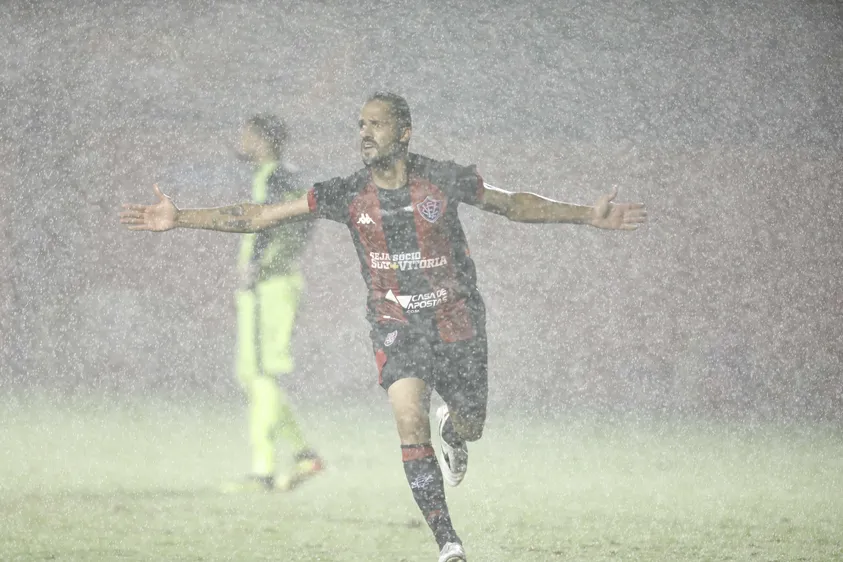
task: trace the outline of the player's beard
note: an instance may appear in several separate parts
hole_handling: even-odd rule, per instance
[[[404,146],[397,142],[392,144],[387,150],[381,150],[378,144],[374,144],[377,151],[375,155],[368,159],[364,155],[362,159],[364,166],[369,169],[386,169],[392,166],[398,159],[404,155],[405,151]]]

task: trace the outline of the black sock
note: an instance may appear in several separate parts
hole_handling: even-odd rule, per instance
[[[295,462],[298,462],[306,460],[317,460],[318,456],[316,452],[312,449],[308,448],[308,449],[303,450],[296,453],[294,458]]]
[[[453,528],[446,503],[442,475],[432,447],[430,443],[415,445],[402,445],[402,457],[406,476],[415,500],[433,533],[440,549],[448,542],[461,542]]]
[[[452,447],[457,448],[464,446],[465,442],[456,431],[449,416],[443,426],[441,434],[446,443]]]
[[[269,491],[273,490],[275,484],[273,475],[266,476],[256,475],[251,475],[250,479],[255,481],[259,483],[263,488]]]

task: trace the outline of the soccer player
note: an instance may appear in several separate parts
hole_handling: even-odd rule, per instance
[[[178,227],[238,232],[260,231],[316,216],[346,224],[354,243],[368,290],[368,316],[378,380],[389,396],[400,440],[404,470],[412,493],[440,548],[439,562],[466,561],[466,555],[447,508],[443,484],[458,485],[467,471],[468,443],[480,438],[485,424],[487,397],[487,351],[484,304],[476,288],[475,269],[457,212],[464,203],[518,222],[568,223],[617,230],[635,230],[647,217],[642,204],[615,203],[616,190],[599,198],[594,206],[582,206],[552,200],[531,193],[506,191],[486,184],[473,166],[464,167],[451,162],[438,161],[408,152],[413,127],[407,101],[394,93],[374,93],[363,106],[359,118],[360,148],[364,168],[347,177],[315,184],[303,197],[292,201],[267,205],[243,204],[218,208],[181,210],[155,186],[158,202],[152,205],[125,205],[120,221],[132,230],[162,231]],[[437,412],[441,459],[439,463],[431,443],[429,400],[434,389],[446,403]]]
[[[300,221],[262,232],[243,235],[239,260],[241,284],[236,296],[238,334],[236,372],[249,403],[249,430],[252,453],[252,472],[245,479],[225,485],[225,491],[291,489],[323,469],[321,460],[305,439],[293,415],[290,405],[280,384],[295,369],[290,346],[303,279],[298,267],[298,260],[307,242],[313,221]],[[288,133],[285,125],[276,115],[253,115],[242,128],[238,157],[251,163],[255,167],[252,185],[252,202],[269,205],[297,199],[303,195],[294,169],[281,161]],[[291,446],[295,456],[293,471],[282,478],[276,478],[276,441],[279,436]]]

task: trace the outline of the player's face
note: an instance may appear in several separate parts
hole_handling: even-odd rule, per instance
[[[395,120],[390,111],[388,104],[377,99],[363,106],[359,120],[359,127],[361,142],[361,156],[364,164],[368,167],[388,164],[392,162],[395,155],[402,150],[401,140],[405,142],[403,137],[409,140],[409,130],[399,131]]]
[[[261,152],[263,141],[260,136],[253,131],[250,127],[246,126],[241,132],[239,151],[238,158],[248,161],[253,162],[257,161]]]

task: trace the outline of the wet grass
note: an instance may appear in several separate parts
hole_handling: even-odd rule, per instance
[[[243,417],[236,404],[91,401],[59,404],[6,400],[0,407],[0,560],[176,560],[385,561],[428,562],[436,559],[435,543],[419,517],[405,482],[392,426],[386,407],[320,407],[301,414],[308,431],[330,465],[325,474],[291,494],[228,496],[216,492],[220,483],[248,468]],[[843,435],[830,428],[799,426],[783,427],[677,423],[609,422],[573,418],[550,420],[502,414],[492,417],[484,440],[472,447],[470,473],[462,487],[448,491],[452,514],[472,561],[727,560],[843,560]]]

